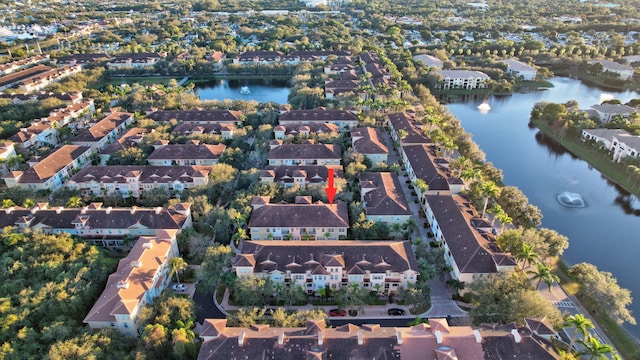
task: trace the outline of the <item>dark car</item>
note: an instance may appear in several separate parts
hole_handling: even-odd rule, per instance
[[[329,315],[332,316],[345,316],[347,315],[347,311],[346,310],[338,309],[332,309],[329,311]]]
[[[388,315],[395,316],[400,316],[405,314],[405,310],[396,308],[391,308],[393,309],[388,309]]]

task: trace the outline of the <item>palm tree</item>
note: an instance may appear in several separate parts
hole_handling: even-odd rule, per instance
[[[530,267],[531,263],[539,259],[539,255],[534,251],[534,247],[533,245],[529,245],[525,243],[522,243],[522,249],[516,256],[517,259],[522,261],[523,270],[524,269],[528,269],[526,268]],[[526,267],[523,265],[527,265]]]
[[[398,223],[394,223],[391,227],[392,230],[396,235],[401,236],[402,234],[403,227],[402,224]]]
[[[501,224],[501,232],[503,231],[506,224],[511,224],[513,220],[507,213],[503,211],[503,212],[500,213],[496,215],[496,216]]]
[[[533,279],[537,279],[536,290],[539,289],[539,284],[543,281],[547,284],[549,292],[551,291],[551,287],[554,281],[558,283],[559,279],[558,276],[552,272],[551,266],[545,265],[541,263],[537,263],[537,269],[533,271],[528,271],[529,274],[533,274]]]
[[[581,314],[577,314],[566,317],[563,328],[567,328],[574,327],[574,332],[570,341],[569,346],[569,350],[573,349],[578,333],[582,333],[584,337],[586,337],[589,329],[593,329],[594,326],[590,319]]]
[[[501,189],[492,181],[487,181],[482,183],[480,191],[481,195],[484,199],[484,203],[483,207],[482,216],[480,217],[484,218],[489,201],[489,197],[497,197]]]
[[[491,207],[491,208],[487,210],[487,211],[495,216],[492,217],[491,226],[493,227],[498,214],[504,213],[504,211],[500,205],[498,204],[496,204]]]
[[[179,272],[185,269],[186,269],[187,265],[188,265],[184,259],[180,257],[174,257],[170,260],[170,264],[171,270],[169,276],[172,277],[175,273],[178,284],[180,284],[178,273]]]
[[[2,202],[2,208],[6,209],[15,206],[15,203],[10,199],[3,199]]]
[[[176,323],[176,330],[183,331],[185,335],[188,340],[192,340],[195,338],[195,334],[193,330],[195,324],[194,324],[193,320],[184,321],[182,320],[177,320]]]
[[[589,336],[585,339],[580,342],[585,346],[584,350],[580,352],[580,355],[584,355],[588,356],[590,360],[597,359],[609,359],[608,355],[614,354],[614,349],[611,345],[607,344],[600,343],[598,339],[594,337]]]
[[[71,197],[70,197],[66,204],[67,207],[74,208],[78,208],[84,206],[84,203],[82,198],[75,196]]]

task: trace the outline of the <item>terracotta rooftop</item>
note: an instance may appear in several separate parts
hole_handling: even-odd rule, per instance
[[[388,154],[389,152],[388,147],[384,143],[380,130],[376,128],[367,127],[365,128],[357,128],[351,129],[352,143],[355,151],[364,154]]]
[[[387,172],[364,172],[359,175],[360,187],[363,200],[366,204],[365,211],[366,215],[411,215],[410,209],[402,190],[399,180],[396,174]]]
[[[247,227],[306,227],[328,227],[349,228],[347,204],[340,200],[336,200],[333,204],[326,204],[319,201],[312,204],[290,204],[284,203],[272,204],[268,204],[253,210]]]

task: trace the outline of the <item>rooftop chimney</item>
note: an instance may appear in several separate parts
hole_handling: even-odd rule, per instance
[[[521,336],[518,331],[517,329],[512,329],[511,332],[512,335],[514,336],[516,344],[521,342]]]
[[[436,330],[435,333],[436,339],[438,344],[442,344],[443,340],[441,332],[438,330]]]
[[[245,335],[245,331],[241,331],[241,332],[238,337],[238,344],[239,346],[243,346],[244,342]]]

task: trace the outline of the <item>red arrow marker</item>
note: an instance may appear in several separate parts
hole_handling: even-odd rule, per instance
[[[334,198],[337,190],[334,186],[334,169],[329,167],[328,172],[328,187],[326,188],[325,189],[329,204],[333,204]]]

